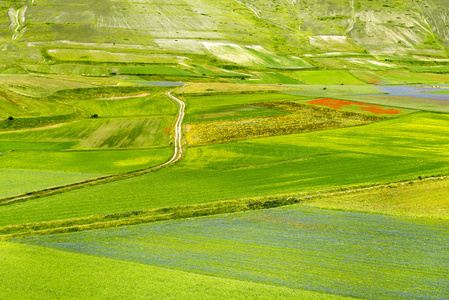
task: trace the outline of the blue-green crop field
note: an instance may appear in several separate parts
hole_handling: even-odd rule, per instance
[[[290,207],[212,217],[192,219],[94,231],[34,238],[27,238],[17,241],[23,244],[37,245],[75,253],[87,254],[93,257],[104,257],[120,261],[131,262],[218,277],[266,284],[359,298],[384,299],[424,298],[429,299],[444,299],[447,295],[449,268],[447,257],[449,240],[447,235],[449,224],[428,224],[409,219],[371,214],[324,210],[295,205]]]

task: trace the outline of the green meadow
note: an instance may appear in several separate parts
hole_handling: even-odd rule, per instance
[[[172,115],[176,115],[176,105],[166,98],[164,98],[159,95],[149,95],[145,92],[140,95],[132,96],[112,97],[108,99],[99,99],[79,100],[72,103],[74,105],[83,109],[89,115],[97,114],[103,117],[113,117],[120,116],[124,117],[139,116]]]
[[[156,149],[125,150],[70,151],[16,151],[1,155],[0,160],[1,164],[8,167],[8,169],[25,170],[46,170],[56,172],[62,170],[71,170],[69,172],[103,174],[110,174],[127,172],[138,169],[142,169],[158,165],[168,160],[174,151],[170,148],[154,148]]]
[[[324,196],[319,196],[303,203],[308,206],[326,209],[352,211],[399,216],[403,216],[422,219],[429,218],[440,220],[449,220],[449,204],[447,200],[447,195],[449,192],[449,181],[446,179],[436,179],[438,180],[426,181],[416,180],[411,182],[366,189],[349,193],[345,191]]]

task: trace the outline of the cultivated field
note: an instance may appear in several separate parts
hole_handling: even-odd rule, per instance
[[[446,253],[448,239],[445,228],[437,224],[417,222],[412,219],[399,218],[372,214],[365,214],[317,209],[295,205],[290,207],[231,215],[176,221],[106,230],[23,239],[21,243],[43,246],[67,251],[146,265],[162,267],[206,275],[277,286],[282,277],[282,286],[300,290],[305,289],[323,293],[328,293],[359,298],[402,299],[405,292],[410,298],[429,297],[434,298],[445,297],[447,287],[445,280],[449,274]]]
[[[448,298],[449,168],[449,49],[448,10],[444,0],[408,1],[392,0],[329,1],[203,0],[103,0],[32,0],[23,2],[0,0],[0,110],[0,275],[0,299],[434,299]]]

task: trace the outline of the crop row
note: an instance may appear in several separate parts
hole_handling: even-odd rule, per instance
[[[252,105],[265,107],[287,112],[291,114],[284,115],[249,118],[238,120],[231,120],[219,121],[189,125],[188,130],[187,137],[191,145],[200,145],[225,142],[249,138],[297,133],[326,129],[353,126],[366,124],[382,120],[384,118],[346,111],[340,111],[332,109],[285,101],[271,102],[257,103]]]

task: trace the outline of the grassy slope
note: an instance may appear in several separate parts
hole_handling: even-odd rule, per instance
[[[365,84],[365,82],[361,81],[348,72],[344,71],[321,70],[319,71],[298,71],[294,73],[295,77],[308,84],[323,84],[336,85],[340,84],[351,85]]]
[[[347,299],[342,297],[288,288],[280,286],[268,285],[197,274],[136,263],[67,252],[41,247],[11,243],[0,243],[0,250],[1,256],[0,273],[8,274],[0,283],[0,297],[7,299],[132,299],[199,299],[254,299],[263,297],[265,299],[290,299],[294,298],[321,299]]]
[[[123,116],[161,115],[175,115],[177,112],[176,105],[172,102],[158,95],[148,95],[143,97],[137,97],[127,96],[131,98],[118,99],[114,98],[110,100],[107,99],[103,100],[99,99],[81,100],[77,101],[72,104],[81,108],[86,111],[88,115],[97,114],[102,117]],[[145,96],[145,93],[141,94]]]
[[[176,166],[158,172],[127,180],[78,190],[33,201],[0,207],[0,225],[39,221],[71,218],[176,205],[210,202],[216,200],[322,190],[347,186],[397,181],[426,176],[448,173],[447,160],[449,150],[444,142],[444,137],[448,135],[447,128],[448,116],[422,113],[410,115],[366,126],[250,140],[236,143],[194,148],[188,149],[186,159]]]
[[[442,180],[417,182],[410,184],[399,185],[366,190],[360,192],[350,193],[342,192],[322,197],[318,197],[304,203],[305,205],[328,209],[353,211],[385,214],[399,216],[404,216],[418,218],[423,218],[423,217],[449,220],[449,204],[448,200],[449,188],[449,180]]]
[[[447,31],[445,17],[447,13],[441,0],[431,0],[429,5],[407,1],[374,1],[364,0],[354,3],[337,0],[318,2],[309,0],[298,2],[281,1],[275,4],[265,0],[251,0],[244,3],[230,0],[222,1],[219,6],[212,0],[186,2],[181,5],[148,1],[133,3],[126,1],[78,2],[76,6],[67,2],[51,1],[28,3],[24,20],[20,20],[17,30],[7,28],[11,23],[6,12],[0,19],[3,29],[0,45],[6,46],[4,62],[10,64],[14,61],[26,65],[50,61],[94,62],[149,63],[186,61],[185,57],[189,56],[201,63],[223,64],[234,63],[253,66],[288,67],[296,64],[308,66],[299,59],[273,54],[268,51],[294,56],[306,53],[346,52],[365,55],[364,50],[373,53],[412,55],[416,54],[437,57],[446,56],[443,44],[447,44]],[[23,4],[4,0],[1,4],[4,12],[11,8],[15,11],[25,8]],[[33,69],[54,72],[65,68],[34,65]],[[229,45],[260,45],[270,51],[242,47]],[[100,68],[92,68],[91,75],[101,75],[108,73]],[[214,43],[210,51],[203,46],[204,41]],[[337,67],[347,65],[342,61]]]
[[[50,171],[57,172],[61,170],[69,170],[72,172],[102,174],[110,174],[126,172],[158,165],[168,161],[173,154],[173,148],[163,148],[119,151],[110,150],[100,151],[43,151],[35,152],[28,150],[16,151],[7,153],[0,156],[1,165],[8,166],[8,171],[17,172],[25,170],[34,171],[39,175],[39,171]],[[27,191],[24,185],[23,192]]]
[[[6,168],[0,168],[0,197],[3,197],[46,188],[59,185],[80,181],[91,178],[98,177],[99,174],[89,173],[62,172],[58,170],[51,171],[43,170],[10,169]]]
[[[237,214],[191,219],[85,232],[24,239],[20,242],[52,247],[58,249],[171,268],[209,275],[344,295],[360,298],[383,299],[395,299],[428,297],[432,299],[445,298],[449,266],[447,259],[447,224],[435,224],[385,216],[324,210],[295,205],[287,207]]]

